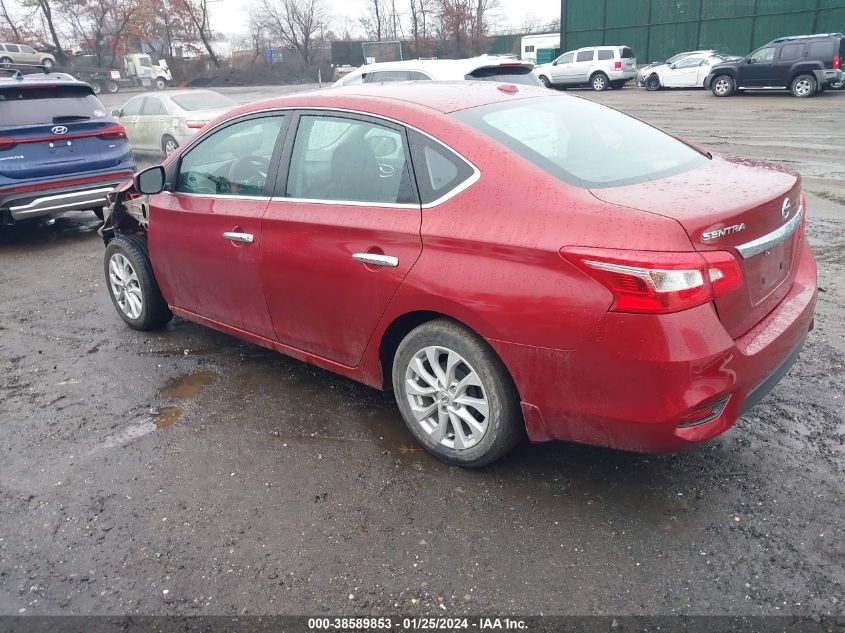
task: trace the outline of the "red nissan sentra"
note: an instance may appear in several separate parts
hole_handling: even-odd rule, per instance
[[[107,284],[118,313],[131,327],[144,330],[163,326],[175,314],[382,389],[393,389],[403,418],[420,443],[445,462],[469,467],[485,465],[507,453],[526,432],[532,441],[567,440],[637,451],[656,452],[679,449],[721,434],[777,384],[795,360],[813,323],[817,268],[805,237],[806,207],[799,176],[780,167],[714,155],[609,108],[544,89],[482,82],[362,85],[297,95],[244,106],[215,121],[162,165],[148,169],[120,188],[103,229]]]

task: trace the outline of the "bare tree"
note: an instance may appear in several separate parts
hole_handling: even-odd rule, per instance
[[[327,19],[327,12],[322,0],[259,0],[254,8],[256,16],[271,34],[284,45],[295,50],[301,57],[305,66],[312,65],[315,53],[324,42]]]
[[[6,5],[5,0],[0,0],[0,11],[4,20],[7,24],[13,35],[16,42],[19,42],[21,39],[20,32],[15,22],[11,17],[7,9]]]
[[[50,0],[25,0],[23,3],[24,6],[38,9],[42,15],[51,39],[55,55],[60,62],[67,62],[67,55],[62,46],[60,37],[56,27],[56,20],[54,16],[54,7]]]
[[[191,25],[197,34],[213,64],[218,68],[221,66],[221,62],[212,45],[212,34],[209,17],[209,0],[176,0],[184,10],[190,21]]]
[[[387,19],[387,11],[384,5],[384,0],[368,0],[367,5],[367,14],[360,18],[360,24],[368,37],[377,41],[382,41],[387,29],[386,27]]]

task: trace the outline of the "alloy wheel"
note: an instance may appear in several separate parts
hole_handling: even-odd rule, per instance
[[[716,80],[715,84],[714,89],[719,95],[726,95],[730,90],[730,83],[728,79],[723,77]]]
[[[178,147],[178,145],[176,141],[172,139],[168,138],[165,142],[164,146],[165,156],[169,157],[169,156],[175,152]]]
[[[606,85],[606,81],[603,76],[599,75],[593,79],[593,89],[597,91],[601,91],[605,89]]]
[[[111,290],[117,304],[127,317],[134,320],[139,318],[143,309],[143,297],[137,273],[128,259],[120,253],[114,253],[109,260],[109,281]]]
[[[445,447],[456,450],[465,450],[478,444],[489,428],[489,401],[480,377],[467,360],[454,351],[442,346],[429,346],[420,350],[411,359],[405,371],[405,393],[416,422],[431,439]]]
[[[793,89],[794,93],[798,96],[807,96],[812,92],[813,88],[812,82],[808,79],[800,79],[794,83]]]

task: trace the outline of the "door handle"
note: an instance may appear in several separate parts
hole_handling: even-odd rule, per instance
[[[226,239],[236,242],[249,243],[253,243],[254,239],[253,235],[248,233],[232,232],[224,232],[223,235]]]
[[[392,256],[370,253],[356,253],[352,255],[354,260],[373,265],[389,267],[397,267],[399,263],[399,259]]]

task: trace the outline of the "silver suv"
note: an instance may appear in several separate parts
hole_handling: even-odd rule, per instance
[[[598,92],[610,87],[616,89],[622,88],[626,82],[636,78],[637,72],[635,54],[629,46],[600,46],[582,48],[562,54],[551,63],[536,66],[533,71],[546,87],[564,86],[568,87],[584,85],[590,86]]]
[[[8,66],[14,64],[42,65],[50,69],[55,64],[55,60],[54,56],[48,53],[40,52],[29,46],[21,44],[9,43],[0,43],[0,66]]]

